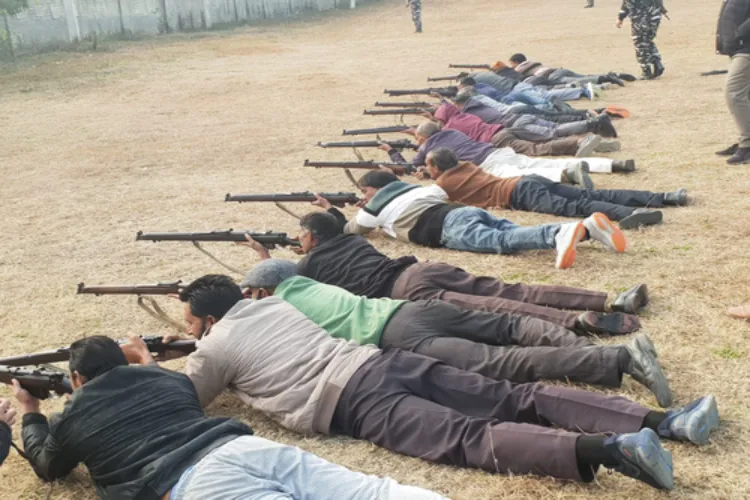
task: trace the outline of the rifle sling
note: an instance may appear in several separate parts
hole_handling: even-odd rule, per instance
[[[243,277],[245,273],[233,267],[226,264],[212,254],[208,251],[203,248],[198,241],[192,241],[192,243],[195,247],[197,249],[204,254],[214,261],[230,271],[239,275]]]
[[[297,219],[297,220],[301,220],[301,217],[296,214],[290,209],[280,202],[274,202],[274,203],[277,207],[278,208],[289,215]]]
[[[182,324],[168,316],[158,304],[154,298],[139,296],[137,299],[138,306],[151,316],[164,323],[181,331],[185,328]]]

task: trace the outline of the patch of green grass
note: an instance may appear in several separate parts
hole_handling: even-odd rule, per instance
[[[744,357],[744,352],[738,350],[730,346],[725,347],[720,349],[713,349],[712,352],[717,356],[721,358],[731,360],[740,359]]]

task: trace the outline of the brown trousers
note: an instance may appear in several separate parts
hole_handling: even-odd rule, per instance
[[[507,129],[503,129],[493,136],[490,142],[494,147],[499,148],[507,147],[513,149],[516,153],[528,156],[575,156],[578,149],[578,143],[579,139],[575,137],[568,137],[550,140],[543,142],[531,142],[527,140],[520,139],[511,131]]]
[[[605,311],[607,293],[562,286],[511,284],[506,284],[496,278],[484,276],[475,276],[461,269],[444,263],[434,262],[419,262],[406,268],[395,281],[392,290],[391,297],[396,299],[413,300],[439,299],[466,308],[492,312],[509,312],[531,316],[543,319],[570,329],[574,329],[578,313],[559,310],[561,309]]]
[[[609,387],[619,387],[622,379],[618,356],[622,346],[595,346],[587,338],[578,336],[565,328],[537,318],[508,313],[493,313],[461,308],[440,300],[408,302],[393,315],[384,328],[380,343],[381,347],[400,348],[440,360],[451,366],[464,370],[478,373],[492,379],[523,383],[541,380],[565,380]]]
[[[332,420],[332,431],[360,439],[365,439],[392,451],[444,464],[477,468],[496,473],[535,474],[575,480],[592,480],[593,474],[582,477],[576,460],[575,443],[581,433],[621,433],[638,432],[649,410],[624,398],[607,396],[585,391],[534,384],[515,384],[505,381],[495,381],[477,374],[460,370],[433,359],[400,350],[387,350],[360,366],[343,390]]]

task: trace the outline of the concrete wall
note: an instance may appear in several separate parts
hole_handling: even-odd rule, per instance
[[[100,38],[139,35],[154,35],[162,33],[208,29],[216,25],[238,24],[261,20],[289,17],[306,10],[320,11],[350,6],[350,0],[29,0],[30,7],[17,15],[7,16],[8,30],[5,29],[4,19],[0,14],[0,56],[10,54],[10,40],[16,56],[65,46],[96,35]]]

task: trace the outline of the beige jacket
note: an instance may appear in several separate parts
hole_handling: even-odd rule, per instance
[[[375,346],[361,346],[352,341],[331,338],[328,334],[291,305],[276,297],[270,297],[260,301],[246,300],[238,302],[196,345],[198,349],[187,358],[186,373],[194,383],[202,406],[206,406],[225,389],[229,388],[247,404],[262,411],[289,429],[304,433],[328,433],[335,408],[343,388],[357,369],[373,356],[381,354]]]

